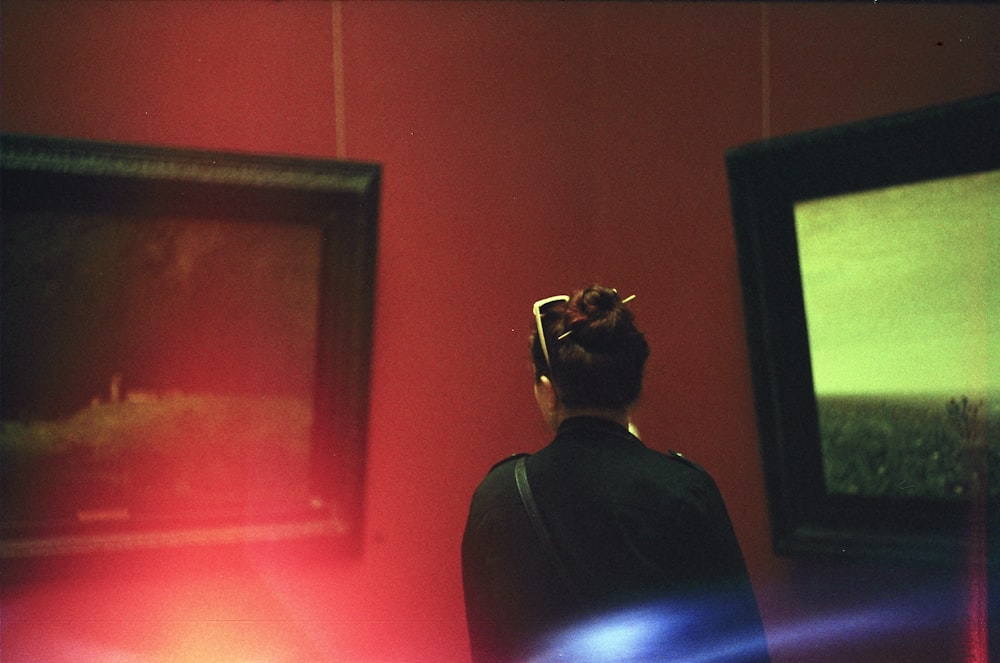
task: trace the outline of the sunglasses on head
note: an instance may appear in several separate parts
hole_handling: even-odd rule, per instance
[[[545,309],[553,304],[564,302],[568,302],[570,298],[568,295],[556,295],[533,302],[533,314],[535,318],[538,337],[545,360],[550,372],[552,371],[552,366],[542,323],[542,318],[545,313]],[[622,300],[622,305],[635,299],[636,295],[633,294]],[[572,332],[568,331],[559,336],[559,341],[567,336]]]
[[[553,304],[564,302],[568,302],[570,298],[568,295],[557,295],[536,301],[533,305],[533,313],[536,323],[538,337],[544,357],[550,371],[552,371],[552,366],[542,323],[542,318],[545,313],[545,309]]]

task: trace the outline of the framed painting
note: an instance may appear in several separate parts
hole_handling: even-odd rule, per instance
[[[380,169],[376,164],[186,150],[20,135],[2,135],[2,258],[0,478],[3,558],[144,549],[298,540],[334,542],[352,550],[360,541],[374,296]]]
[[[726,154],[757,417],[775,551],[780,553],[903,558],[940,562],[996,557],[997,519],[1000,515],[1000,203],[1000,96],[994,95],[735,147]]]

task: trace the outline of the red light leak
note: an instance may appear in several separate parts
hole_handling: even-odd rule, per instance
[[[973,448],[973,457],[972,511],[970,521],[968,564],[968,630],[966,635],[967,663],[988,663],[988,606],[987,517],[988,492],[986,488],[987,455],[985,445],[981,445]]]

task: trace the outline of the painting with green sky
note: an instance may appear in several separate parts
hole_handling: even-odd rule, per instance
[[[797,203],[794,209],[814,387],[817,395],[828,491],[882,495],[900,490],[900,486],[935,497],[961,497],[974,487],[977,471],[969,465],[969,448],[988,448],[996,456],[1000,378],[1000,291],[997,287],[1000,268],[1000,170]],[[866,454],[875,460],[858,460]]]

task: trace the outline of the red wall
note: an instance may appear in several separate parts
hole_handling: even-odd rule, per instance
[[[351,562],[301,562],[250,554],[236,568],[207,552],[195,567],[156,558],[125,567],[79,570],[3,588],[2,654],[5,661],[143,659],[200,660],[464,661],[468,659],[459,570],[459,545],[469,496],[493,462],[515,451],[534,451],[548,440],[534,407],[526,350],[531,301],[599,279],[637,297],[634,307],[654,349],[639,424],[650,445],[680,449],[710,469],[723,490],[747,556],[778,661],[964,661],[967,623],[936,624],[911,631],[878,632],[880,600],[928,584],[925,572],[904,567],[786,560],[772,556],[743,335],[741,306],[722,155],[727,147],[763,137],[879,115],[994,91],[1000,83],[1000,9],[983,5],[564,3],[44,2],[5,1],[2,5],[0,124],[3,130],[132,142],[375,160],[384,168],[364,554]],[[962,604],[962,578],[932,577],[939,601]],[[842,612],[862,620],[860,633],[846,633],[835,617]]]

